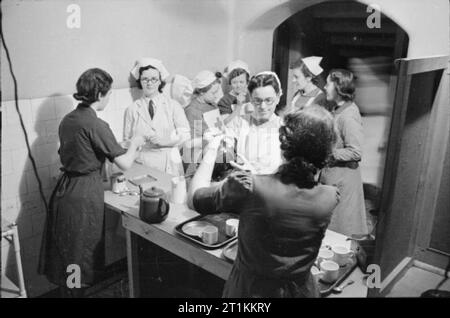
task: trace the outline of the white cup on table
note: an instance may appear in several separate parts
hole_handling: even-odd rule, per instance
[[[332,249],[334,256],[333,260],[341,267],[345,266],[350,262],[351,258],[354,254],[354,253],[351,249],[344,246],[333,246]]]
[[[202,232],[202,240],[205,244],[212,245],[218,242],[218,229],[217,227],[212,225],[209,225],[205,227]]]
[[[320,263],[320,273],[319,271],[320,278],[323,282],[330,283],[330,284],[335,282],[338,278],[339,274],[339,266],[336,262],[332,261],[324,261]]]
[[[186,180],[184,176],[181,176],[177,177],[173,177],[171,180],[172,188],[170,201],[177,204],[182,204],[186,202],[187,198],[187,191]]]
[[[225,229],[227,237],[228,236],[233,236],[237,235],[239,223],[239,220],[234,218],[229,218],[231,219],[226,220],[226,225]]]
[[[334,257],[334,252],[328,248],[321,248],[319,251],[317,258],[317,263],[320,267],[320,264],[324,261],[332,261]]]

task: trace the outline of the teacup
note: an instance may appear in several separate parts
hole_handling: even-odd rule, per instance
[[[328,261],[326,260],[332,261],[334,257],[334,255],[333,251],[327,248],[321,248],[319,251],[317,258],[317,264],[320,265],[322,261]]]
[[[239,224],[239,220],[233,218],[231,219],[226,220],[226,224],[225,229],[227,237],[228,236],[233,236],[237,235],[238,228]]]
[[[323,261],[320,265],[320,272],[319,274],[321,275],[320,279],[324,282],[329,283],[333,283],[338,279],[339,273],[339,266],[336,262],[332,261]]]
[[[212,225],[209,225],[205,227],[202,232],[202,239],[205,244],[212,245],[218,242],[218,229],[217,227]]]
[[[333,260],[341,267],[345,266],[350,262],[351,258],[354,254],[354,252],[350,249],[344,246],[334,246],[333,245],[332,250],[334,252],[334,256]]]

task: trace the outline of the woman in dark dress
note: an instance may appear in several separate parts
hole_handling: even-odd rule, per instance
[[[96,112],[104,109],[108,103],[111,93],[112,77],[106,72],[97,68],[87,70],[81,75],[76,84],[77,92],[73,97],[81,102],[75,109],[64,117],[59,127],[59,134],[60,144],[59,153],[62,165],[62,173],[51,196],[46,223],[46,228],[41,249],[39,272],[46,275],[49,281],[61,287],[62,296],[75,297],[82,297],[84,289],[93,283],[102,271],[104,248],[104,193],[101,170],[106,158],[124,170],[130,168],[137,154],[137,148],[144,143],[144,138],[140,136],[135,137],[131,142],[128,150],[124,150],[117,142],[108,124],[97,117]],[[80,269],[80,276],[81,288],[70,288],[67,283],[70,274],[74,272],[74,265]]]
[[[203,214],[210,213],[231,212],[240,214],[237,257],[223,293],[223,297],[319,297],[315,279],[309,271],[316,258],[333,210],[340,198],[336,187],[317,184],[317,173],[324,165],[331,152],[335,137],[332,116],[320,106],[311,106],[304,110],[287,115],[284,124],[280,129],[281,148],[285,161],[276,174],[262,175],[253,175],[245,170],[234,172],[222,183],[211,186],[210,179],[218,146],[222,137],[217,135],[207,146],[203,160],[190,185],[188,203],[191,208]],[[250,82],[249,88],[252,98],[256,90],[278,85],[272,81],[255,83]]]

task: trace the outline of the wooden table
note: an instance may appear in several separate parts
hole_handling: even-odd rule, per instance
[[[184,205],[171,203],[168,218],[160,224],[148,224],[140,220],[138,215],[139,205],[139,196],[120,196],[108,190],[105,194],[105,204],[109,208],[122,214],[122,223],[126,231],[128,269],[130,293],[130,298],[139,297],[140,290],[138,265],[137,240],[139,236],[163,248],[189,262],[227,281],[233,265],[222,256],[222,249],[207,250],[176,234],[173,229],[179,224],[199,214]],[[171,190],[171,176],[154,169],[137,165],[124,174],[127,178],[145,174],[150,174],[157,179],[153,184],[168,192]],[[355,283],[347,287],[341,294],[329,296],[350,297],[367,297],[367,288],[363,281],[363,274],[358,267],[346,280],[353,279]],[[350,242],[346,240],[346,236],[327,230],[324,240],[322,245],[339,245],[350,246]]]

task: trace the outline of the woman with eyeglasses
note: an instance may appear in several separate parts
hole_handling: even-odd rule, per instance
[[[137,134],[146,136],[147,141],[141,150],[139,159],[143,164],[160,170],[175,176],[180,176],[184,175],[184,171],[181,158],[180,149],[186,141],[190,139],[190,133],[189,124],[182,108],[179,103],[167,96],[161,93],[169,74],[161,61],[153,58],[142,58],[136,62],[131,72],[132,76],[136,79],[138,87],[142,90],[142,96],[126,109],[125,115],[124,134],[124,141],[128,140]]]
[[[321,106],[311,106],[303,110],[287,115],[279,133],[281,143],[279,147],[284,157],[284,162],[275,173],[266,175],[255,175],[248,171],[238,171],[231,173],[222,183],[211,185],[211,176],[215,160],[222,136],[214,137],[206,148],[203,160],[195,174],[189,187],[188,206],[202,214],[211,214],[223,212],[239,213],[238,244],[237,256],[223,292],[223,297],[237,298],[282,297],[319,297],[316,279],[312,276],[311,268],[318,254],[331,214],[339,199],[338,189],[332,186],[322,185],[317,182],[317,175],[331,153],[335,138],[332,115]],[[253,98],[269,99],[273,97],[271,74],[264,74],[254,79]],[[260,115],[257,119],[262,120],[265,116]]]
[[[336,147],[333,152],[330,163],[321,173],[321,182],[325,184],[337,185],[341,194],[341,201],[334,211],[330,224],[330,229],[348,236],[355,234],[368,234],[362,179],[359,163],[361,161],[363,140],[364,136],[361,116],[358,107],[354,102],[355,93],[354,76],[350,71],[342,69],[335,69],[330,71],[325,88],[327,100],[335,102],[336,106],[333,112],[336,128],[338,132],[338,137]]]
[[[237,153],[240,160],[244,165],[246,169],[250,170],[258,174],[269,174],[275,172],[282,163],[282,159],[280,150],[279,131],[282,121],[275,113],[276,107],[280,100],[282,93],[281,85],[278,76],[272,72],[261,72],[250,79],[248,86],[250,97],[254,110],[248,114],[238,116],[228,123],[227,126],[237,140]]]

